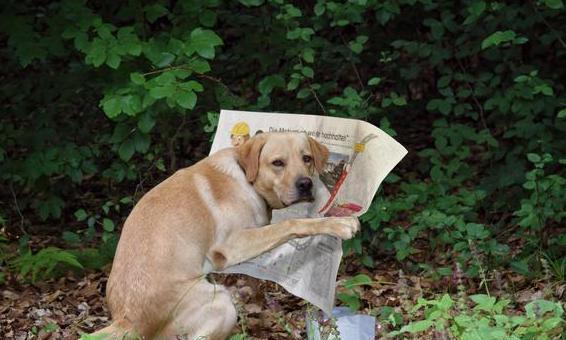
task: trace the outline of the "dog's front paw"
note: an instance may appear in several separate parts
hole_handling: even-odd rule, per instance
[[[328,222],[332,227],[333,231],[332,233],[344,240],[347,240],[352,238],[360,228],[360,223],[357,217],[353,216],[348,217],[339,217],[329,218]]]

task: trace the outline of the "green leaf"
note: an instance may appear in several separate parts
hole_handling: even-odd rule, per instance
[[[134,116],[142,110],[142,105],[141,98],[137,95],[126,95],[128,96],[123,96],[121,99],[121,107],[123,112],[131,116]]]
[[[474,1],[476,2],[472,3],[468,9],[469,12],[475,16],[478,17],[485,11],[486,7],[486,3],[483,1]]]
[[[81,242],[81,238],[80,237],[77,233],[66,231],[64,231],[62,235],[63,241],[64,239],[67,243],[75,245],[79,244]]]
[[[258,87],[259,92],[263,95],[269,95],[272,91],[273,89],[278,88],[283,88],[285,85],[285,80],[282,76],[278,74],[273,74],[275,75],[270,75],[264,78],[259,82]]]
[[[210,30],[204,30],[200,28],[196,28],[191,32],[189,41],[185,49],[185,55],[190,56],[196,53],[204,58],[209,59],[213,59],[215,55],[215,47],[223,44],[221,38],[214,32]]]
[[[531,272],[527,261],[523,260],[519,261],[512,261],[510,264],[511,269],[516,272],[522,275],[526,275],[528,276]]]
[[[75,37],[74,41],[74,45],[77,50],[86,53],[87,50],[89,46],[89,40],[88,35],[84,32],[79,32]]]
[[[193,70],[194,70],[194,72],[202,74],[210,71],[211,69],[209,63],[205,60],[199,58],[195,58],[189,62],[189,68]]]
[[[545,331],[550,331],[557,327],[562,323],[564,323],[564,319],[563,321],[560,317],[554,317],[545,320],[542,325],[542,329]]]
[[[87,64],[91,64],[96,67],[98,67],[103,64],[106,59],[106,46],[103,40],[99,38],[95,38],[91,44],[88,52],[86,56],[85,60]]]
[[[337,296],[338,299],[345,304],[352,310],[354,311],[359,310],[361,306],[361,302],[359,297],[355,294],[338,293]]]
[[[544,0],[546,6],[552,9],[560,9],[564,7],[563,2],[562,0]]]
[[[344,287],[350,289],[356,286],[367,285],[373,285],[373,283],[372,279],[368,276],[364,274],[359,274],[354,277],[349,279],[344,282]]]
[[[165,71],[158,76],[154,78],[151,82],[150,86],[154,86],[154,84],[157,84],[162,86],[165,85],[171,85],[175,83],[176,82],[176,78],[174,72],[170,71]]]
[[[287,85],[287,89],[288,91],[292,91],[298,88],[299,84],[300,84],[300,80],[296,78],[294,78],[290,80]]]
[[[264,0],[239,0],[240,3],[247,7],[256,7],[262,5],[264,2]]]
[[[490,312],[492,311],[496,301],[496,298],[483,294],[477,294],[475,295],[471,295],[470,298],[473,301],[478,305],[475,308],[482,310],[484,310]]]
[[[447,311],[452,307],[453,303],[453,301],[449,295],[450,294],[444,294],[440,301],[439,300],[438,307],[441,309]]]
[[[217,16],[215,12],[207,9],[200,13],[199,18],[200,23],[204,26],[207,27],[212,27],[216,24]]]
[[[114,231],[115,225],[113,221],[108,218],[104,218],[103,221],[103,229],[108,232],[110,232]]]
[[[547,84],[539,84],[541,85],[536,85],[533,89],[533,94],[541,93],[544,95],[549,96],[553,96],[554,94],[554,92],[552,88]]]
[[[557,118],[566,118],[566,108],[561,110],[560,110],[557,115]]]
[[[486,38],[482,41],[481,48],[484,49],[494,46],[498,46],[503,43],[511,41],[513,41],[516,37],[517,36],[515,32],[511,30],[508,30],[504,31],[499,31],[495,32]]]
[[[124,161],[129,161],[133,155],[135,150],[135,146],[134,142],[130,139],[126,139],[120,146],[118,150],[118,151],[120,158]]]
[[[446,75],[439,78],[439,79],[437,83],[437,87],[439,88],[443,88],[449,86],[450,83],[452,79],[452,76],[450,75]]]
[[[447,100],[440,100],[438,104],[438,109],[443,115],[447,115],[451,112],[452,108],[452,107],[451,103]]]
[[[88,215],[84,209],[80,209],[76,211],[75,211],[74,215],[77,220],[78,221],[80,222],[86,220],[86,219],[88,216]]]
[[[300,90],[299,91],[297,94],[297,98],[299,99],[303,99],[309,96],[310,94],[310,89],[306,88],[304,88]]]
[[[110,97],[102,103],[103,110],[109,118],[114,118],[118,116],[121,112],[121,105],[120,100],[116,97]]]
[[[534,163],[538,163],[542,160],[541,159],[540,155],[533,153],[528,153],[527,155],[527,159],[531,162]]]
[[[188,109],[192,109],[195,107],[197,100],[197,95],[192,91],[186,91],[179,93],[176,97],[176,101],[178,105],[184,108]]]
[[[543,317],[546,313],[556,311],[560,311],[561,309],[560,305],[551,301],[539,299],[531,302],[526,305],[525,309],[527,316],[532,319],[539,318]]]
[[[148,151],[150,144],[150,139],[149,135],[137,132],[134,136],[134,140],[135,148],[136,151],[141,153],[144,154]]]
[[[142,51],[142,45],[137,35],[135,34],[133,26],[127,26],[119,29],[117,35],[118,44],[113,50],[118,54],[124,55],[129,54],[133,56],[139,56]]]
[[[156,99],[161,99],[163,98],[172,96],[175,91],[175,87],[171,85],[166,85],[168,86],[160,86],[152,88],[149,91],[150,96]]]
[[[513,80],[518,83],[522,83],[526,82],[531,79],[531,77],[527,75],[520,75]]]
[[[426,330],[432,326],[433,322],[429,320],[420,320],[422,321],[413,322],[407,325],[402,327],[400,331],[402,333],[407,332],[412,333],[412,334],[421,332]]]
[[[313,63],[314,61],[314,50],[311,48],[305,48],[303,51],[302,56],[303,60],[304,60],[309,63]]]
[[[285,7],[285,8],[287,12],[287,16],[293,18],[297,18],[302,16],[302,14],[301,10],[293,5],[289,4],[288,3]]]
[[[286,35],[286,38],[290,40],[294,40],[298,39],[301,35],[301,28],[295,28],[295,29],[288,31]]]
[[[453,273],[452,269],[449,267],[441,267],[436,270],[439,275],[444,276],[451,276]]]
[[[157,3],[158,4],[149,5],[144,8],[147,20],[151,23],[155,22],[157,19],[166,15],[169,13],[168,9],[162,5]]]
[[[350,48],[354,53],[359,54],[363,51],[363,44],[360,43],[356,41],[352,42],[350,42],[349,45]]]
[[[309,78],[313,78],[314,76],[314,72],[312,68],[307,66],[304,66],[301,71],[303,75]]]
[[[155,125],[155,121],[151,114],[147,113],[142,114],[139,119],[137,125],[141,132],[144,133],[149,133]]]
[[[368,81],[368,85],[373,86],[375,86],[381,83],[382,79],[379,77],[373,77]]]
[[[201,83],[198,82],[193,80],[191,80],[186,82],[178,84],[179,88],[188,91],[202,92],[204,89]]]
[[[138,72],[135,72],[130,74],[130,79],[134,84],[138,85],[142,85],[145,83],[145,79],[144,75]]]
[[[315,5],[314,10],[316,16],[320,16],[325,13],[326,8],[324,3],[320,3],[320,2]]]
[[[117,69],[119,66],[121,62],[121,59],[119,55],[115,53],[111,53],[107,56],[106,63],[110,68]]]
[[[443,25],[439,22],[435,22],[435,23],[431,25],[431,33],[432,37],[436,40],[440,40],[444,34],[445,30]]]
[[[392,97],[392,101],[395,105],[399,106],[403,106],[407,105],[407,102],[404,96],[394,96],[396,97]]]
[[[166,67],[172,64],[175,59],[175,55],[171,53],[167,52],[161,52],[157,60],[156,59],[154,63],[156,67],[161,68]]]

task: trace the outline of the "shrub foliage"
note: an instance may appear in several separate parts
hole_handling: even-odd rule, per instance
[[[440,275],[450,275],[451,267],[434,268],[418,250],[427,249],[445,261],[459,261],[469,276],[479,275],[482,263],[489,266],[508,266],[525,275],[541,266],[534,253],[542,251],[554,260],[564,256],[566,238],[560,225],[565,217],[566,80],[566,13],[562,0],[503,1],[371,0],[329,1],[242,0],[146,1],[2,1],[0,24],[2,74],[0,142],[1,220],[10,233],[19,234],[32,225],[59,224],[64,238],[72,246],[104,232],[104,243],[115,244],[114,230],[133,201],[160,178],[204,155],[220,108],[323,114],[368,120],[395,136],[410,149],[410,154],[390,178],[364,219],[366,227],[361,235],[346,246],[359,255],[363,264],[371,267],[377,255],[392,254],[407,267],[415,266]],[[511,256],[509,244],[519,240],[522,246]]]

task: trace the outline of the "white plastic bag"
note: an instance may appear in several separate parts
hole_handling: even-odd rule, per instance
[[[333,314],[339,334],[338,336],[330,335],[325,339],[330,340],[375,340],[376,318],[369,315],[357,314],[353,312],[347,307],[336,307],[332,310]],[[316,318],[307,315],[307,336],[308,340],[321,340],[320,325]],[[325,315],[324,319],[326,322],[329,318]]]

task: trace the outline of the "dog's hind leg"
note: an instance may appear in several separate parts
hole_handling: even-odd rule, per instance
[[[186,287],[186,292],[182,295],[181,299],[170,313],[163,326],[158,332],[157,340],[161,338],[223,340],[227,338],[233,330],[237,322],[237,313],[230,294],[224,286],[209,283],[206,279],[200,278],[188,283]]]

